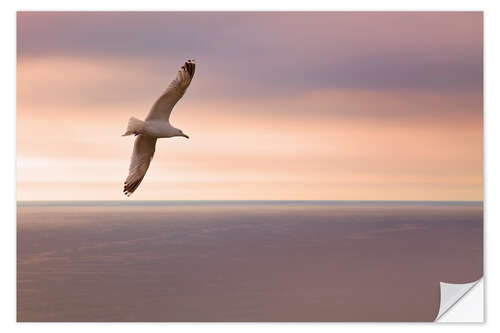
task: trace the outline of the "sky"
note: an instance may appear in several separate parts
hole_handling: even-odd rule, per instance
[[[483,200],[483,16],[479,12],[91,12],[18,12],[17,20],[17,200],[458,200]],[[133,144],[133,137],[121,137],[130,116],[144,119],[155,100],[169,84],[184,60],[196,58],[196,75],[186,93],[173,110],[170,123],[186,132],[191,138],[159,139],[155,156],[140,188],[128,199],[122,195],[123,182],[127,175]]]

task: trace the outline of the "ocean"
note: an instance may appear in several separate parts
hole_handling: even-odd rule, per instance
[[[433,321],[439,310],[439,282],[460,283],[475,281],[483,275],[483,203],[479,202],[299,201],[182,201],[50,202],[17,202],[17,320],[23,322],[183,321],[194,322],[219,321],[241,322],[256,321]]]

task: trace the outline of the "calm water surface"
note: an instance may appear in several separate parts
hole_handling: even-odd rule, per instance
[[[74,202],[18,203],[17,242],[17,314],[19,321],[433,321],[439,309],[439,282],[462,283],[477,280],[483,273],[483,203],[323,202],[142,202],[120,203]]]

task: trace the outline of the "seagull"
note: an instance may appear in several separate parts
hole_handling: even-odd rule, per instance
[[[122,136],[132,135],[136,136],[129,169],[129,173],[124,183],[123,193],[128,197],[136,190],[142,181],[147,171],[154,154],[156,142],[158,138],[167,138],[179,136],[189,139],[189,136],[183,133],[183,131],[172,126],[169,121],[170,115],[174,106],[181,98],[190,84],[195,72],[195,59],[186,61],[178,72],[176,77],[160,97],[156,101],[144,121],[138,119],[134,117],[130,117],[126,131]]]

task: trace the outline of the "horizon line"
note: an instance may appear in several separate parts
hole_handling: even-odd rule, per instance
[[[16,200],[16,206],[32,206],[55,205],[78,205],[82,206],[89,205],[140,205],[170,205],[209,204],[261,204],[313,204],[317,205],[340,204],[351,204],[355,203],[362,204],[385,204],[389,203],[400,204],[451,204],[455,205],[460,204],[484,204],[484,200]]]
[[[236,201],[300,201],[351,201],[399,201],[403,202],[407,201],[416,202],[480,202],[485,200],[428,200],[410,199],[406,200],[388,199],[381,200],[375,199],[166,199],[162,200],[154,199],[137,200],[133,199],[115,199],[93,200],[67,200],[63,199],[45,200],[17,200],[16,198],[16,202],[41,202],[62,201],[66,202],[81,201],[91,201],[95,202],[106,201],[132,201],[136,202],[141,201],[164,201],[168,202],[171,201],[175,202],[194,201]]]

